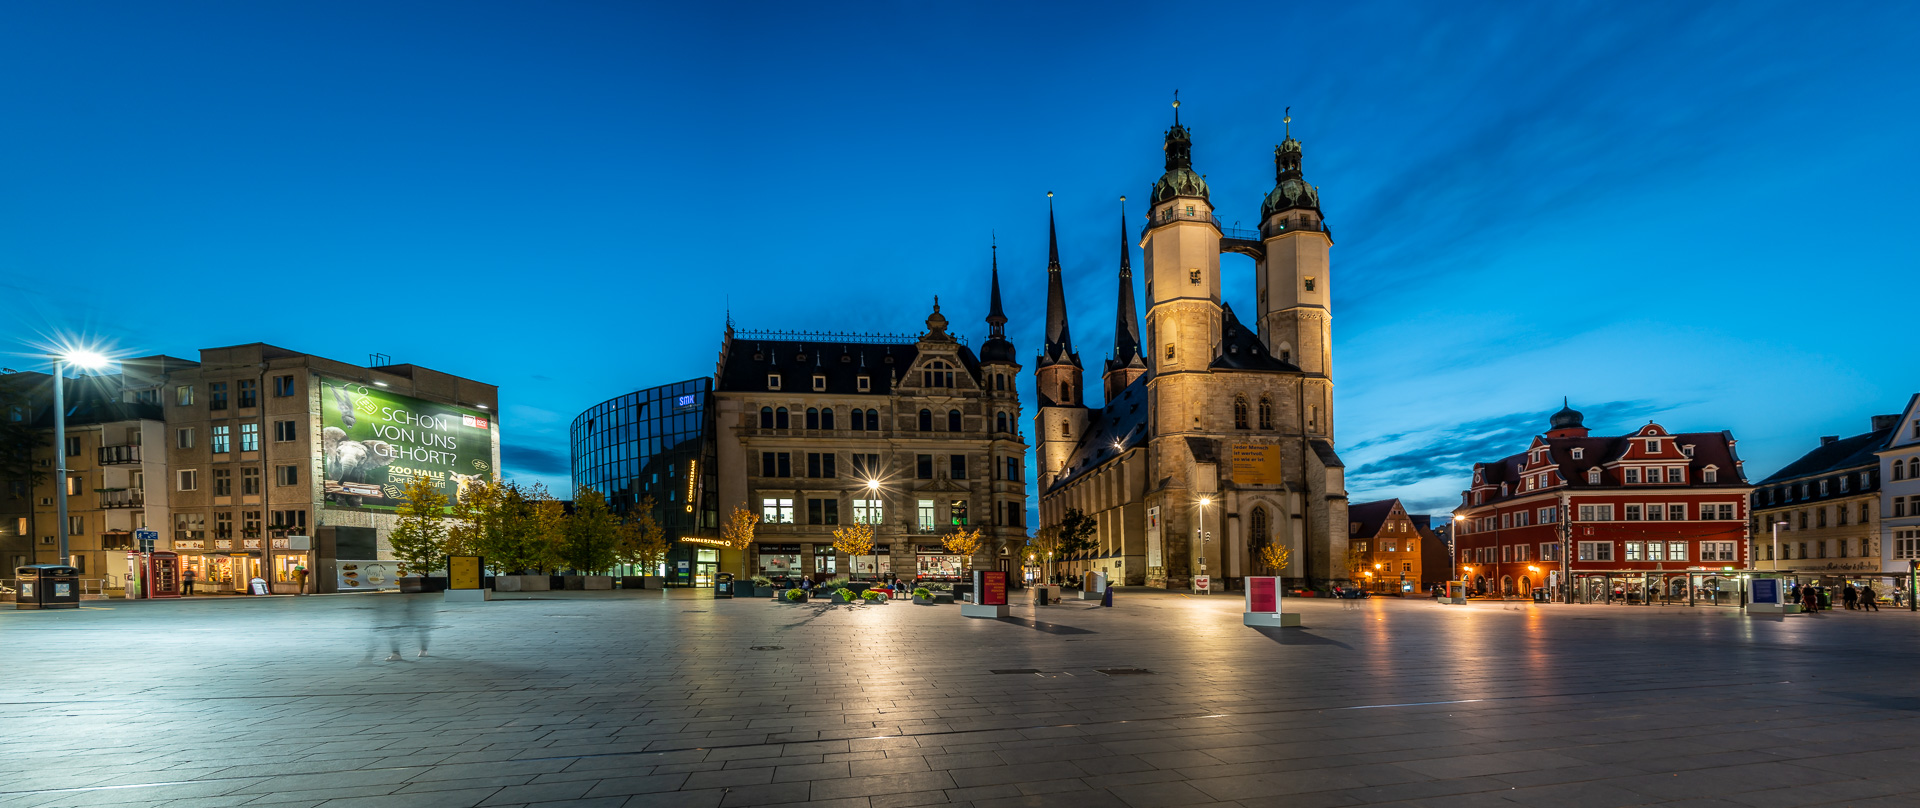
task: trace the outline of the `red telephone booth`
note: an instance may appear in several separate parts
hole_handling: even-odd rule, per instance
[[[180,565],[178,554],[168,551],[156,551],[146,554],[147,562],[145,566],[145,590],[148,598],[181,598]]]

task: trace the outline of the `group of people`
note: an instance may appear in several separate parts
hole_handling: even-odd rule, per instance
[[[1847,582],[1841,590],[1841,600],[1846,610],[1866,610],[1879,611],[1877,602],[1878,595],[1869,582],[1856,587],[1852,582]],[[1831,595],[1827,593],[1824,587],[1812,585],[1801,585],[1797,594],[1803,613],[1814,613],[1832,608]]]

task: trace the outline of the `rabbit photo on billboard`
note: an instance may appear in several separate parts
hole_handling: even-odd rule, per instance
[[[356,382],[322,377],[321,397],[325,500],[339,505],[391,510],[399,505],[402,490],[410,479],[423,478],[437,481],[450,504],[456,504],[484,481],[494,480],[492,416],[488,413],[405,395]]]

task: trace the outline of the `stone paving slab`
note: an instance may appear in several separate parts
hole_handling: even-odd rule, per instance
[[[1072,806],[1703,806],[1920,805],[1920,677],[1914,676],[1920,619],[1901,611],[1750,618],[1728,609],[1290,600],[1307,624],[1299,630],[1242,627],[1236,599],[1124,590],[1111,610],[1079,603],[1017,608],[1009,621],[964,619],[955,607],[789,605],[681,592],[543,593],[469,605],[388,593],[331,597],[96,603],[68,612],[0,612],[7,733],[0,734],[0,808],[161,805],[343,808],[505,806]]]

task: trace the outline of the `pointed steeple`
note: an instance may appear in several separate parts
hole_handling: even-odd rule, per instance
[[[1309,210],[1319,214],[1319,202],[1316,188],[1306,183],[1302,171],[1302,145],[1300,141],[1292,137],[1290,131],[1290,106],[1282,120],[1286,127],[1284,141],[1275,147],[1276,186],[1268,195],[1262,204],[1262,221],[1276,213],[1294,209]]]
[[[1119,366],[1140,363],[1140,333],[1138,313],[1134,298],[1132,273],[1130,263],[1130,247],[1124,203],[1126,198],[1121,196],[1119,284],[1112,363]]]
[[[1011,363],[1015,361],[1014,347],[1005,337],[1005,325],[1009,320],[1004,314],[997,268],[997,238],[992,245],[992,260],[989,313],[985,319],[989,326],[989,339],[981,345],[980,357],[983,362],[1006,362]]]
[[[1048,364],[1063,363],[1079,367],[1080,363],[1072,345],[1060,262],[1054,213],[1052,203],[1053,192],[1048,192],[1049,204],[1049,235],[1048,296],[1045,344],[1043,348],[1043,362]]]

